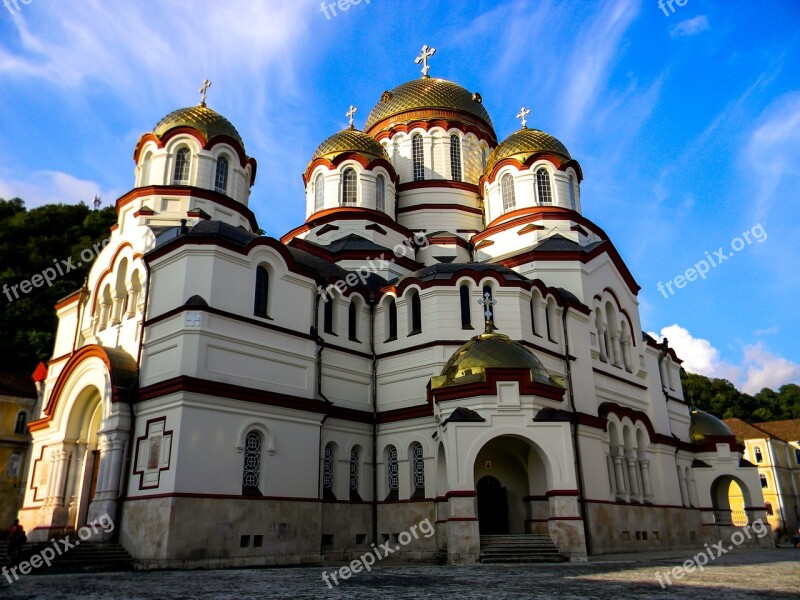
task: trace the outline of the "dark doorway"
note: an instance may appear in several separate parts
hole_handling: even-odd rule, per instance
[[[508,509],[506,490],[497,479],[491,476],[485,476],[477,482],[477,495],[479,526],[480,535],[509,534]]]

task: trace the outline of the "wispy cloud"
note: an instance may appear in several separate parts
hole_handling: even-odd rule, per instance
[[[82,180],[66,173],[55,171],[39,171],[22,180],[8,177],[0,171],[0,198],[9,199],[20,196],[25,202],[27,208],[33,208],[50,203],[57,203],[74,204],[80,202],[91,204],[95,196],[101,196],[104,200],[104,204],[115,201],[119,193],[115,190],[103,190],[99,184],[92,181]]]
[[[684,20],[675,25],[670,31],[670,35],[673,37],[682,37],[695,35],[705,30],[709,29],[709,23],[707,18],[704,14],[693,18]]]

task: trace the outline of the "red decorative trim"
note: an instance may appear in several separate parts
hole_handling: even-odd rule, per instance
[[[321,165],[326,167],[330,170],[336,170],[339,165],[348,160],[352,160],[358,163],[366,170],[372,171],[377,167],[382,167],[387,171],[395,185],[399,180],[393,165],[384,158],[376,158],[370,161],[362,154],[357,152],[348,151],[340,154],[334,157],[333,161],[326,158],[320,157],[316,158],[310,162],[303,174],[304,187],[307,186],[313,172],[317,167]]]
[[[313,244],[301,238],[294,238],[291,242],[292,246],[316,256],[332,263],[344,260],[389,260],[412,271],[420,269],[422,265],[414,260],[403,256],[399,256],[389,249],[390,257],[386,257],[385,252],[375,256],[373,252],[356,250],[348,251],[343,251],[334,253],[316,244]],[[357,286],[347,286],[344,296],[349,296],[351,292],[360,289],[365,297],[369,298],[369,291],[362,285]],[[317,235],[321,235],[324,232],[320,231]]]
[[[484,240],[475,245],[475,250],[479,250],[481,249],[495,244],[495,240]]]
[[[56,311],[60,311],[64,308],[73,304],[79,300],[81,294],[81,290],[76,290],[75,292],[57,302],[55,306]],[[52,364],[52,360],[49,364]]]
[[[329,223],[324,226],[318,231],[317,230],[316,235],[320,236],[331,231],[335,231],[339,230],[339,226],[333,225]]]
[[[436,496],[438,497],[434,498],[434,502],[437,503],[447,502],[448,500],[446,496]]]
[[[467,250],[469,249],[470,245],[464,238],[456,235],[437,235],[433,237],[428,237],[428,242],[432,245],[455,245]]]
[[[473,490],[454,490],[446,492],[445,496],[447,499],[452,498],[458,498],[477,497],[477,491]]]
[[[600,374],[613,379],[627,384],[642,390],[648,390],[647,386],[634,382],[619,376],[597,368],[593,367],[593,372]]]
[[[48,367],[64,360],[68,359],[72,354],[73,353],[69,353],[52,359],[48,361],[47,365]]]
[[[313,213],[304,224],[290,231],[280,238],[281,243],[286,244],[299,235],[306,233],[331,221],[335,222],[361,220],[379,224],[390,230],[398,233],[406,238],[410,238],[413,234],[410,230],[398,224],[387,214],[376,210],[362,207],[340,206]]]
[[[544,501],[548,501],[548,497],[545,495],[529,495],[523,497],[523,502]]]
[[[151,208],[147,206],[142,206],[140,209],[133,213],[133,217],[147,216],[151,216],[157,213]]]
[[[483,216],[483,212],[481,208],[469,207],[456,204],[438,203],[422,203],[415,205],[402,207],[398,208],[396,212],[400,214],[417,211],[428,210],[432,210],[439,211],[446,210],[463,212],[480,216]]]
[[[645,340],[647,345],[650,347],[660,351],[662,348],[660,344],[648,336]],[[671,358],[678,364],[682,364],[683,362],[677,355],[674,349],[670,347],[667,351]]]
[[[373,223],[366,226],[365,225],[365,230],[372,230],[378,232],[376,233],[385,234],[388,232],[385,229],[378,225]]]
[[[583,517],[575,516],[566,516],[560,517],[557,516],[553,517],[549,517],[548,521],[581,521]]]
[[[586,237],[588,237],[589,233],[582,227],[579,225],[575,224],[570,227],[570,231],[575,231],[582,235]]]
[[[608,292],[613,298],[616,304],[618,311],[625,316],[626,320],[627,320],[634,346],[637,345],[636,339],[638,336],[632,334],[635,330],[633,326],[633,321],[625,308],[623,308],[618,296],[612,288],[607,287],[603,289],[603,293]],[[595,294],[592,300],[602,301],[602,297],[601,294]]]
[[[544,220],[568,220],[580,224],[594,233],[604,240],[609,240],[608,235],[598,226],[575,211],[563,207],[553,206],[536,206],[518,209],[504,213],[489,223],[484,230],[476,234],[473,241],[484,239],[502,231],[516,227],[526,225],[533,221]]]
[[[205,220],[210,220],[211,216],[203,210],[199,208],[195,208],[187,211],[187,216],[191,218],[197,218]]]
[[[512,157],[504,158],[493,165],[489,174],[481,177],[481,183],[485,183],[492,184],[500,170],[506,165],[510,165],[521,171],[530,170],[533,164],[542,159],[548,160],[558,171],[566,171],[569,167],[573,168],[578,176],[578,182],[583,181],[583,176],[582,169],[577,161],[573,159],[566,159],[560,155],[549,152],[538,152],[531,155],[522,162],[516,158]]]
[[[475,522],[479,521],[479,519],[475,517],[452,517],[447,519],[447,522]]]
[[[398,193],[418,189],[427,189],[446,188],[462,190],[472,193],[478,196],[480,190],[478,185],[465,182],[442,179],[433,179],[429,180],[422,180],[403,183],[398,185],[396,189]]]
[[[223,207],[238,213],[248,221],[253,231],[257,231],[259,227],[254,214],[249,208],[223,194],[211,190],[190,186],[162,186],[149,186],[136,188],[122,196],[117,200],[115,209],[118,216],[122,207],[137,199],[147,196],[163,196],[194,197],[211,201]]]
[[[516,232],[520,236],[533,231],[541,231],[546,229],[544,226],[531,223],[529,223]]]
[[[438,127],[448,131],[452,129],[457,129],[464,133],[472,133],[481,140],[486,142],[492,150],[497,144],[496,136],[491,125],[478,118],[460,111],[444,109],[416,109],[391,116],[375,123],[366,133],[373,136],[377,141],[392,137],[398,133],[408,133],[416,129],[421,129],[425,131]]]
[[[524,369],[501,369],[487,368],[485,372],[485,381],[433,389],[428,384],[428,397],[437,403],[450,400],[460,399],[477,396],[497,396],[497,382],[515,381],[519,383],[519,395],[532,395],[556,401],[562,401],[566,389],[546,384],[533,380],[530,370]]]
[[[562,490],[557,489],[555,490],[550,490],[545,493],[546,498],[555,497],[567,497],[565,496],[574,497],[579,496],[580,494],[579,490],[575,489],[569,490],[568,489]]]
[[[409,407],[384,411],[378,413],[378,423],[382,424],[428,417],[433,416],[432,400],[428,398],[425,405],[420,405]]]
[[[93,290],[92,296],[95,300],[99,299],[99,291],[101,286],[104,282],[104,280],[108,275],[112,273],[116,265],[117,260],[121,252],[126,248],[134,249],[130,242],[124,242],[118,246],[113,255],[109,263],[109,265],[98,277]],[[97,308],[99,305],[99,301],[96,301],[92,303],[90,315],[94,316]]]
[[[38,494],[39,487],[34,485],[34,481],[36,480],[37,468],[43,459],[44,452],[47,446],[43,445],[41,449],[39,458],[34,459],[33,464],[31,471],[30,484],[30,489],[33,490],[33,502],[40,502],[44,500],[44,498],[39,499],[37,496]]]

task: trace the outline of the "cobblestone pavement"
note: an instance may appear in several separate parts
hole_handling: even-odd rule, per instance
[[[529,565],[412,566],[388,566],[357,574],[330,590],[321,579],[323,567],[201,571],[175,571],[27,576],[11,585],[3,579],[0,597],[34,599],[63,599],[82,598],[118,600],[127,599],[253,599],[274,598],[291,599],[454,598],[458,599],[489,598],[493,600],[540,598],[576,599],[581,598],[600,599],[675,598],[740,600],[746,598],[772,599],[800,597],[800,552],[792,549],[732,552],[717,559],[702,572],[687,574],[681,581],[663,591],[655,579],[655,571],[667,572],[691,556],[626,557],[603,561],[602,557],[588,563]]]

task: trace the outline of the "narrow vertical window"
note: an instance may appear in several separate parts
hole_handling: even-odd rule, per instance
[[[511,174],[507,173],[501,178],[501,187],[503,203],[503,209],[505,212],[515,209],[515,195],[513,178]]]
[[[268,301],[269,279],[269,273],[265,267],[259,266],[256,271],[256,283],[254,309],[254,315],[259,316],[266,317],[268,313]]]
[[[324,206],[324,176],[320,173],[315,179],[314,183],[315,205],[315,211],[323,210]]]
[[[415,134],[412,139],[413,177],[414,181],[419,181],[424,180],[424,160],[423,139],[420,134]]]
[[[397,312],[396,301],[392,298],[388,304],[387,326],[388,334],[386,341],[391,341],[397,339]]]
[[[142,163],[141,173],[140,180],[140,186],[145,186],[150,185],[150,180],[151,164],[153,155],[152,152],[148,152],[145,157]]]
[[[410,306],[410,331],[409,336],[421,333],[422,329],[421,312],[421,303],[418,291],[414,290],[409,298]]]
[[[536,176],[537,191],[539,204],[552,204],[552,193],[549,172],[544,167],[537,169]]]
[[[343,172],[342,179],[342,205],[355,205],[357,202],[357,175],[355,169],[349,168]]]
[[[325,447],[324,451],[323,468],[322,480],[323,488],[323,499],[328,500],[335,500],[336,498],[333,490],[334,486],[334,448],[332,443],[328,443]]]
[[[348,322],[348,337],[350,341],[359,342],[357,335],[357,330],[358,308],[355,300],[351,300],[349,307]]]
[[[757,463],[761,463],[763,460],[762,452],[760,448],[761,447],[756,446],[754,449],[754,455],[756,464]]]
[[[174,172],[173,184],[178,185],[188,185],[189,177],[190,155],[189,148],[183,147],[177,151]]]
[[[412,487],[413,491],[411,499],[425,498],[425,480],[424,465],[423,448],[419,443],[415,443],[412,447],[411,457],[412,461]]]
[[[763,473],[759,475],[762,489],[765,489],[769,487],[767,477],[767,476]]]
[[[226,194],[227,192],[228,177],[229,163],[226,157],[223,156],[218,159],[217,164],[215,178],[215,191],[222,194]]]
[[[389,446],[387,450],[387,485],[388,489],[387,500],[397,500],[399,496],[399,477],[398,456],[396,446]]]
[[[16,434],[26,434],[27,414],[25,411],[20,411],[17,415],[14,432]]]
[[[569,175],[569,186],[570,208],[574,211],[576,208],[576,202],[575,183],[575,179],[573,175]]]
[[[335,318],[334,303],[337,302],[336,298],[330,298],[326,297],[324,301],[323,329],[325,333],[335,335]]]
[[[460,297],[461,315],[462,329],[472,329],[471,322],[471,312],[469,286],[463,284],[460,288]]]
[[[462,181],[461,149],[461,138],[456,134],[450,135],[450,149],[451,169],[452,181]]]
[[[385,200],[386,188],[385,179],[382,175],[378,175],[376,181],[376,210],[383,212],[385,212]]]
[[[532,332],[535,335],[540,335],[539,328],[537,324],[538,302],[538,298],[536,294],[532,294],[530,305],[530,316],[531,320]]]
[[[21,469],[21,452],[13,452],[9,457],[7,465],[6,476],[10,478],[15,478],[19,477]]]
[[[350,501],[362,501],[358,491],[359,485],[359,447],[356,446],[351,449],[350,462]]]
[[[259,486],[260,482],[261,450],[262,443],[260,435],[254,431],[250,431],[245,438],[242,495],[261,495]]]

